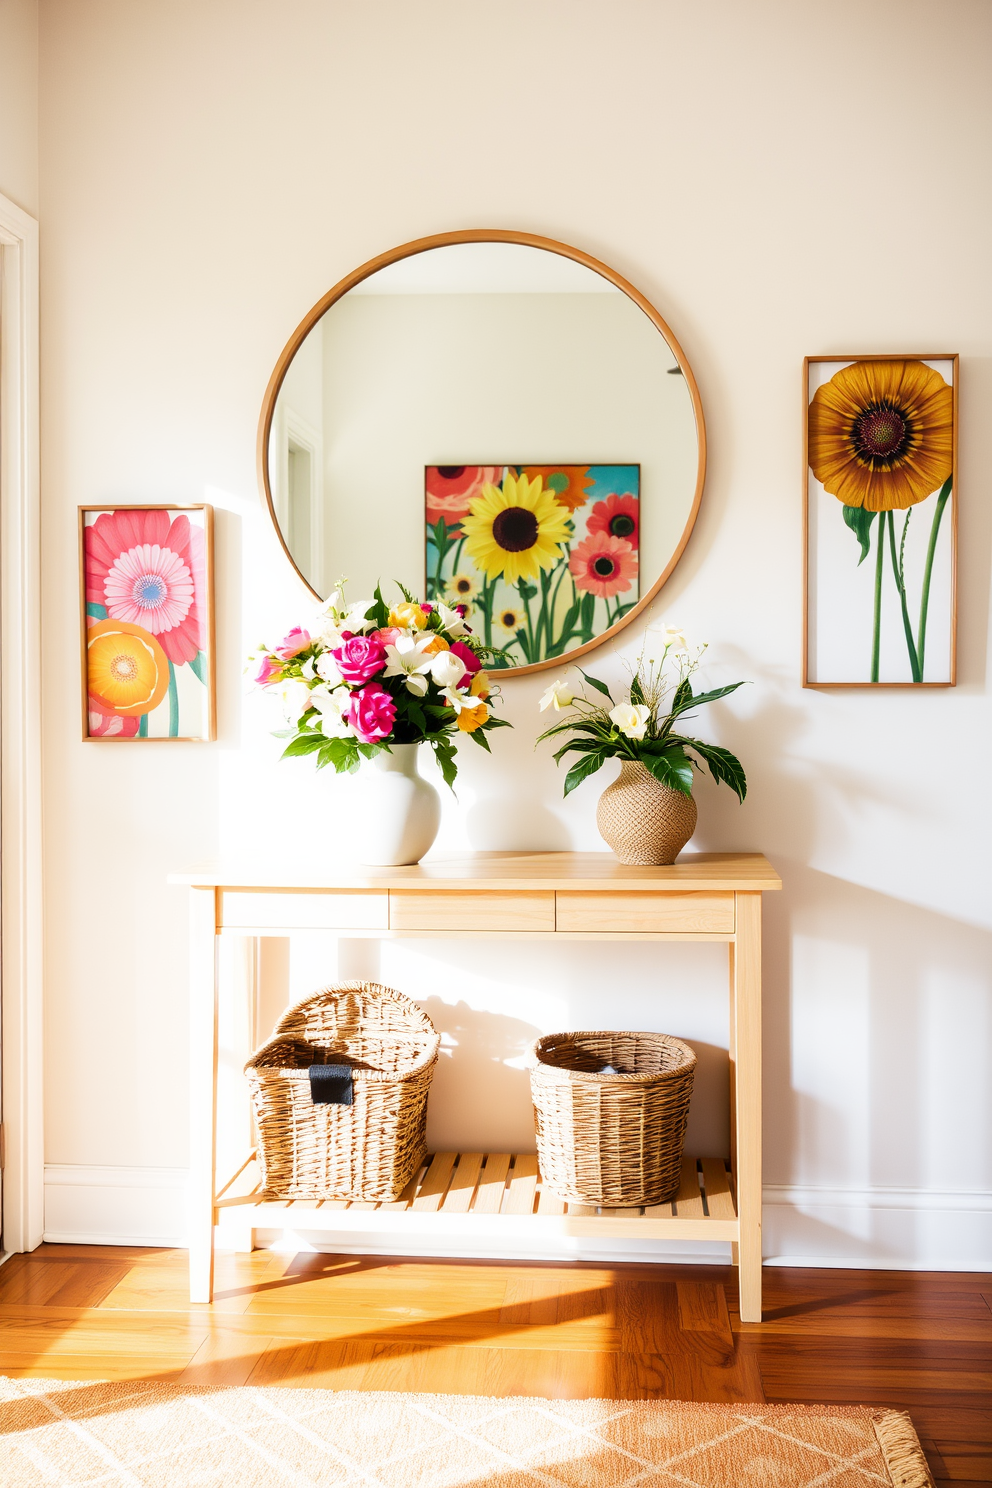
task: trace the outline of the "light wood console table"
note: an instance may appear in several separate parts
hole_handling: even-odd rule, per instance
[[[249,873],[239,869],[172,876],[191,891],[191,1091],[190,1291],[192,1302],[212,1301],[214,1226],[222,1209],[237,1207],[252,1224],[333,1234],[382,1230],[472,1235],[498,1227],[501,1233],[730,1241],[739,1272],[742,1320],[761,1321],[761,893],[782,888],[777,874],[760,854],[689,854],[671,867],[626,867],[608,853],[480,853],[400,868],[345,867],[314,874]],[[389,937],[726,942],[730,958],[731,1160],[686,1157],[681,1188],[674,1202],[646,1209],[600,1210],[564,1203],[542,1188],[534,1154],[435,1153],[394,1205],[350,1204],[343,1201],[288,1201],[261,1191],[252,1155],[218,1186],[216,1167],[218,1043],[218,936],[278,936],[317,929],[354,937]]]

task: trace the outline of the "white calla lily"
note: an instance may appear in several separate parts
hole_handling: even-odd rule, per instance
[[[547,688],[541,698],[539,705],[540,711],[545,711],[549,708],[559,711],[572,703],[574,696],[573,690],[569,687],[566,676],[562,676]]]
[[[608,716],[624,736],[633,740],[642,740],[645,736],[647,725],[651,715],[649,708],[642,704],[619,704],[611,710]]]

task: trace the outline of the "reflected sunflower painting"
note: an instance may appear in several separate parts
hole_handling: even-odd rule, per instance
[[[955,685],[955,593],[957,398],[958,359],[955,355],[923,356],[886,355],[862,358],[815,357],[806,359],[804,374],[807,411],[806,442],[806,640],[803,682],[811,687]]]
[[[593,640],[626,615],[639,601],[640,468],[637,464],[585,465],[430,466],[426,468],[426,592],[428,600],[464,605],[473,628],[486,644],[503,650],[502,667],[523,666],[553,658]]]
[[[117,741],[155,739],[211,740],[214,736],[212,580],[212,508],[202,505],[187,507],[83,507],[79,509],[82,619],[83,738]]]

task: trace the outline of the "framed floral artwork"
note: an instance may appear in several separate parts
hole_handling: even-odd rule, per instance
[[[524,666],[553,658],[594,640],[632,610],[639,600],[640,465],[589,465],[428,466],[425,471],[426,591],[428,600],[466,605],[474,629],[486,643],[505,651],[504,667]]]
[[[805,580],[803,686],[820,688],[857,687],[954,686],[956,679],[956,593],[958,356],[953,354],[883,354],[868,356],[816,356],[804,361]]]
[[[207,505],[177,506],[102,506],[79,508],[83,740],[209,740],[215,737],[212,550],[212,508]]]

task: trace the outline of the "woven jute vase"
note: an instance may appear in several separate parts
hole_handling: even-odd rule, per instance
[[[632,865],[671,865],[696,830],[697,808],[693,798],[660,783],[639,761],[623,761],[619,777],[602,793],[597,808],[597,825],[601,835],[622,863]]]

